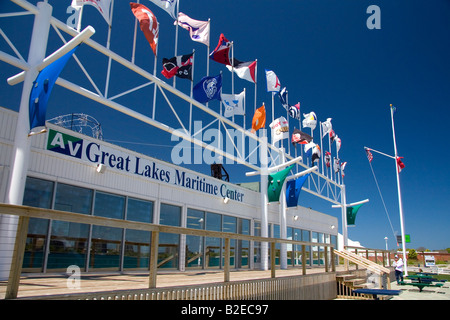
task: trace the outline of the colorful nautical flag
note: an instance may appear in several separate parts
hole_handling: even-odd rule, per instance
[[[397,157],[397,161],[396,159],[397,163],[398,169],[399,174],[405,167],[404,163],[400,160],[404,158],[402,157]]]
[[[317,121],[317,117],[315,113],[316,112],[311,112],[307,114],[303,114],[304,118],[303,122],[302,120],[303,127],[308,127],[312,129],[310,130],[314,130],[316,127]]]
[[[296,179],[290,180],[286,182],[286,201],[287,207],[296,207],[298,203],[299,196],[303,185],[308,178],[310,174],[306,174]]]
[[[298,129],[294,129],[291,140],[292,144],[296,145],[297,144],[306,144],[312,141],[313,139],[311,136],[303,132]]]
[[[208,46],[209,45],[209,41],[210,25],[209,21],[200,21],[192,19],[184,13],[180,12],[178,14],[178,20],[174,22],[175,26],[178,23],[179,26],[189,31],[190,36],[193,41],[199,42],[204,44]]]
[[[271,174],[269,174],[268,181],[268,202],[272,202],[279,201],[280,197],[280,194],[285,180],[290,171],[294,166],[295,165],[292,165],[278,172]]]
[[[274,120],[269,126],[271,129],[272,144],[274,144],[280,140],[289,138],[289,125],[287,120],[282,116]]]
[[[242,62],[234,58],[233,62],[234,66],[228,65],[226,66],[229,71],[232,72],[234,71],[239,78],[244,79],[251,82],[256,83],[256,73],[257,61]]]
[[[189,54],[177,56],[169,59],[163,58],[162,62],[163,66],[163,70],[160,72],[168,79],[169,79],[176,75],[177,77],[192,80],[192,75],[193,57],[194,53]]]
[[[341,139],[336,135],[335,139],[336,143],[336,147],[338,153],[341,147]]]
[[[347,164],[347,162],[343,162],[342,164],[341,162],[341,172],[343,178],[345,175],[345,171],[344,171]]]
[[[286,87],[285,87],[278,92],[278,96],[283,107],[287,110],[289,110],[289,106],[290,107],[287,101],[288,96],[288,92]]]
[[[321,155],[321,150],[319,145],[317,144],[312,148],[312,152],[311,159],[312,159],[311,164],[311,168],[314,164],[314,162],[318,161],[320,159]]]
[[[325,164],[329,169],[331,165],[331,153],[327,151],[326,152],[324,160],[325,158]]]
[[[154,54],[156,55],[156,51],[158,42],[159,32],[159,25],[157,21],[156,17],[148,8],[141,4],[135,3],[130,3],[131,10],[135,16],[139,21],[140,25],[140,28],[144,34],[151,47]]]
[[[201,103],[205,103],[209,101],[214,99],[221,100],[220,98],[222,86],[222,74],[214,77],[208,76],[202,78],[199,83],[196,84],[193,89],[193,98]]]
[[[335,173],[339,172],[340,170],[340,159],[336,158],[332,158],[334,159],[334,169]]]
[[[33,83],[33,86],[30,93],[29,102],[29,118],[30,130],[29,135],[45,132],[46,111],[49,97],[53,87],[61,72],[70,58],[78,47],[77,46],[63,56],[41,70]]]
[[[266,68],[265,72],[266,76],[267,88],[267,92],[279,92],[281,89],[281,85],[279,80],[276,74],[271,70],[267,70]]]
[[[164,10],[174,19],[176,19],[175,12],[175,8],[178,2],[178,0],[148,0],[153,3],[159,7]]]
[[[331,122],[332,118],[327,118],[327,120],[325,122],[321,123],[322,127],[322,139],[324,138],[326,134],[327,134],[332,130],[332,126]]]
[[[290,106],[289,109],[289,114],[292,118],[299,119],[300,119],[301,114],[300,113],[300,103],[298,103],[293,106]]]
[[[331,143],[333,143],[336,136],[335,132],[332,128],[329,132],[329,135]]]
[[[311,140],[309,143],[305,144],[304,149],[305,154],[307,158],[310,158],[312,155],[313,148],[314,148],[316,144]]]
[[[224,35],[223,32],[220,36],[218,44],[216,48],[210,53],[209,57],[213,60],[219,63],[221,63],[227,65],[231,65],[231,62],[229,56],[229,52],[232,44],[231,41],[227,40]]]
[[[251,132],[254,133],[258,130],[262,128],[264,128],[266,120],[266,115],[265,106],[264,103],[261,107],[256,110],[252,120],[252,127]]]
[[[111,0],[72,0],[71,6],[76,9],[78,10],[85,4],[94,6],[100,13],[108,24],[110,24],[110,18]]]
[[[233,116],[236,115],[245,115],[244,106],[245,95],[245,91],[243,91],[239,94],[221,94],[221,98],[223,103],[225,107],[224,114],[224,116],[228,118]]]

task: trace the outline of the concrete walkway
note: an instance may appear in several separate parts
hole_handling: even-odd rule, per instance
[[[398,285],[395,281],[391,283],[391,289],[396,290],[402,290],[401,294],[397,296],[393,296],[390,300],[450,300],[450,283],[446,282],[444,284],[442,287],[426,287],[420,292],[418,288],[413,286],[405,285]]]

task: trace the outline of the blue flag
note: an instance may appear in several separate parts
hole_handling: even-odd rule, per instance
[[[303,176],[294,180],[291,180],[287,181],[286,186],[286,199],[287,207],[296,207],[298,203],[298,200],[300,192],[304,183],[307,179],[310,174],[307,174]]]
[[[222,78],[221,74],[214,77],[203,77],[200,82],[195,85],[193,89],[193,98],[201,103],[205,103],[213,99],[221,100]]]
[[[66,54],[43,69],[41,70],[33,84],[30,94],[29,103],[29,109],[30,135],[37,133],[36,130],[31,130],[40,127],[44,127],[46,119],[46,112],[49,96],[56,81],[67,62],[78,47],[77,46]]]

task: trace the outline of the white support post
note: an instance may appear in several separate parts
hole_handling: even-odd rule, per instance
[[[268,169],[267,171],[268,163],[268,146],[267,142],[266,129],[261,130],[262,135],[260,138],[261,143],[260,146],[260,153],[261,171],[260,178],[261,210],[261,237],[268,237],[268,196],[267,192],[268,178]],[[261,252],[261,270],[268,270],[268,242],[261,242],[260,246]],[[271,257],[272,259],[275,257]]]
[[[280,222],[280,239],[287,239],[287,233],[286,212],[287,208],[286,199],[286,183],[283,183],[283,185],[280,196],[280,204],[279,208]],[[281,243],[280,252],[280,269],[287,269],[287,243]],[[280,150],[280,164],[285,164],[285,151],[283,147]]]
[[[15,136],[14,145],[12,156],[10,177],[6,199],[5,203],[22,205],[28,167],[28,163],[30,152],[30,142],[28,137],[29,129],[29,98],[33,83],[38,74],[36,68],[44,59],[46,52],[51,17],[53,8],[46,2],[40,2],[37,4],[38,12],[35,17],[31,41],[29,50],[28,61],[30,68],[25,75]],[[0,260],[6,261],[0,267],[0,280],[9,276],[9,266],[11,265],[14,243],[8,246],[3,246],[0,250]],[[11,228],[11,222],[6,221],[6,226],[0,225],[0,229],[3,230],[0,239],[3,243],[3,239],[15,239],[16,228]],[[1,219],[3,221],[9,219]]]

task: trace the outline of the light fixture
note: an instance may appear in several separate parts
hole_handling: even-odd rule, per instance
[[[297,221],[299,217],[298,215],[294,215],[293,217],[293,221]]]
[[[228,203],[230,199],[228,197],[224,197],[226,198],[223,198],[223,201],[226,205]]]
[[[96,172],[97,171],[99,173],[104,173],[106,169],[106,166],[103,164],[97,164]]]
[[[335,227],[335,225],[331,225],[330,228],[333,230]]]

